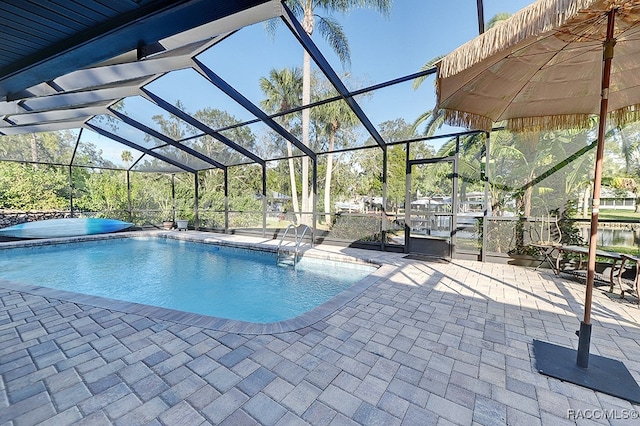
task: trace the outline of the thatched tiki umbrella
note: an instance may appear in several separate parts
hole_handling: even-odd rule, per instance
[[[640,118],[640,0],[539,0],[490,30],[444,57],[438,65],[437,91],[439,108],[443,109],[448,123],[469,128],[489,130],[495,122],[505,122],[506,127],[518,131],[588,127],[594,115],[599,117],[598,140],[594,178],[592,213],[584,318],[580,325],[576,366],[584,370],[570,373],[584,376],[589,365],[589,352],[591,329],[591,307],[596,255],[596,240],[605,132],[608,120],[617,126]],[[542,348],[541,342],[534,341],[538,366],[547,354]],[[594,388],[577,380],[565,379]]]

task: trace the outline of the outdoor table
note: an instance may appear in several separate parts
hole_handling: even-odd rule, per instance
[[[639,281],[640,269],[640,257],[626,254],[621,254],[622,261],[620,269],[618,273],[618,283],[621,290],[621,298],[624,298],[625,291],[622,285],[622,279],[621,277],[624,270],[624,267],[627,262],[635,262],[635,274],[632,287],[634,288],[638,297],[637,305],[640,305]],[[611,285],[610,291],[613,291],[613,282]]]
[[[582,269],[583,261],[583,255],[588,255],[589,248],[584,246],[560,246],[558,249],[558,256],[556,259],[556,270],[560,272],[560,265],[563,254],[569,253],[578,254],[579,256],[579,262],[576,270]],[[614,276],[617,262],[622,260],[622,255],[618,253],[601,250],[596,250],[596,256],[613,260],[613,262],[609,275],[610,290],[612,291],[614,284]]]

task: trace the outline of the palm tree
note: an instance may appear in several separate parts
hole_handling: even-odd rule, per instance
[[[349,128],[356,125],[359,121],[356,115],[342,98],[341,100],[322,105],[314,110],[314,117],[317,121],[320,128],[321,132],[327,135],[329,142],[327,158],[324,200],[324,209],[326,213],[325,219],[325,223],[329,224],[331,220],[330,216],[331,206],[330,202],[331,190],[331,182],[333,163],[333,152],[335,145],[336,137],[339,131],[344,128]],[[335,90],[330,91],[335,93]]]
[[[129,168],[129,164],[133,162],[133,156],[130,150],[123,150],[121,154],[121,158],[125,164],[125,168]],[[125,175],[125,184],[127,181],[127,175]]]
[[[333,17],[316,15],[316,11],[321,9],[329,13],[336,12],[345,14],[357,7],[373,8],[388,17],[393,0],[286,0],[286,4],[299,19],[304,30],[310,37],[316,29],[329,44],[337,55],[343,66],[348,66],[350,62],[350,51],[347,39],[342,27]],[[311,98],[311,57],[305,48],[303,55],[303,78],[302,105],[309,105]],[[314,200],[309,195],[308,180],[308,157],[304,156],[302,160],[302,209],[309,212]],[[302,143],[309,147],[310,112],[308,108],[302,111]],[[275,29],[276,20],[269,20],[266,27],[272,34]]]
[[[424,123],[426,123],[423,134],[427,137],[433,136],[437,130],[444,124],[445,117],[444,110],[434,108],[421,114],[414,122],[412,128],[414,132]],[[484,145],[484,141],[480,138],[473,136],[467,136],[462,141],[464,146],[463,153],[471,149],[474,145],[479,144]],[[509,13],[498,13],[487,22],[486,29],[493,28],[496,24],[509,18],[512,15]],[[421,71],[425,71],[434,67],[445,55],[441,55],[433,58],[427,62],[421,67]],[[470,154],[466,160],[471,164],[479,166],[479,156],[482,150],[480,149],[480,153]],[[427,78],[427,75],[414,79],[413,84],[414,90],[417,90]],[[452,140],[450,143],[443,146],[441,150],[450,151]],[[466,187],[466,182],[462,188],[464,193]]]
[[[437,129],[441,127],[444,123],[444,111],[435,109],[421,114],[415,121],[413,127],[415,131],[422,123],[427,123],[425,128],[424,135],[428,137],[433,135]],[[487,23],[486,28],[491,29],[499,23],[511,17],[511,14],[506,12],[502,12],[493,16]],[[433,58],[421,67],[420,71],[425,71],[435,66],[445,55],[441,55]],[[427,79],[427,76],[417,77],[413,82],[413,86],[414,90],[418,89],[423,82]]]
[[[624,159],[624,175],[613,179],[613,185],[615,188],[629,190],[634,193],[635,203],[635,212],[640,211],[640,203],[637,170],[633,170],[637,164],[637,160],[640,153],[640,142],[638,139],[638,127],[636,122],[623,128],[618,128],[618,132],[615,133],[615,137],[619,139],[621,152]]]
[[[123,150],[121,154],[121,158],[125,164],[128,169],[129,164],[133,161],[133,156],[130,150]]]
[[[487,29],[493,28],[495,26],[499,23],[511,17],[512,15],[511,13],[505,12],[500,12],[495,15],[488,21],[486,25]]]
[[[633,166],[637,163],[638,157],[640,154],[640,141],[638,138],[638,127],[637,123],[633,123],[617,130],[619,131],[614,134],[619,141],[621,152],[624,159],[625,169],[625,174],[630,175],[632,172]]]
[[[300,68],[286,68],[281,70],[271,69],[269,78],[263,77],[260,80],[260,87],[267,98],[261,102],[261,106],[267,113],[277,113],[289,110],[300,105],[302,90],[302,78]],[[287,141],[287,153],[289,168],[291,190],[293,209],[296,216],[296,223],[300,221],[299,210],[292,145],[291,142]],[[290,130],[292,117],[288,119],[281,117],[283,127],[288,131]]]
[[[31,159],[34,164],[36,169],[38,164],[37,146],[36,133],[32,133],[31,136],[31,143],[30,148],[31,146]]]
[[[424,135],[428,137],[433,136],[436,130],[444,124],[444,110],[434,109],[421,114],[413,123],[412,130],[415,132],[419,126],[426,122],[427,123],[425,128]],[[442,59],[445,55],[441,55],[433,58],[421,67],[420,71],[424,71],[434,67],[436,63]],[[426,80],[427,76],[422,76],[414,79],[412,86],[414,90],[418,89],[422,83]]]

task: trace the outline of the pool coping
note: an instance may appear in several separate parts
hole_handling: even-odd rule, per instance
[[[371,286],[385,279],[395,270],[396,266],[368,258],[316,250],[309,248],[302,251],[302,255],[320,259],[343,261],[363,264],[372,264],[379,267],[366,277],[315,308],[295,318],[271,323],[254,323],[210,316],[103,297],[88,295],[0,279],[0,287],[10,290],[18,291],[42,297],[56,299],[131,314],[137,315],[220,331],[242,334],[278,334],[302,329],[320,321],[344,306]],[[236,241],[229,241],[210,233],[198,232],[154,231],[135,231],[74,237],[37,240],[14,241],[0,243],[0,250],[14,248],[39,246],[78,242],[103,240],[119,238],[142,237],[164,238],[232,247],[274,252],[278,249],[271,241],[258,242]]]

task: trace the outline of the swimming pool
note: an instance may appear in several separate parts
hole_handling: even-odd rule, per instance
[[[0,278],[9,281],[160,307],[181,311],[255,323],[270,323],[294,318],[317,307],[364,278],[377,268],[371,265],[353,264],[303,257],[295,269],[289,266],[276,266],[274,253],[162,238],[138,237],[5,249],[0,257]]]

